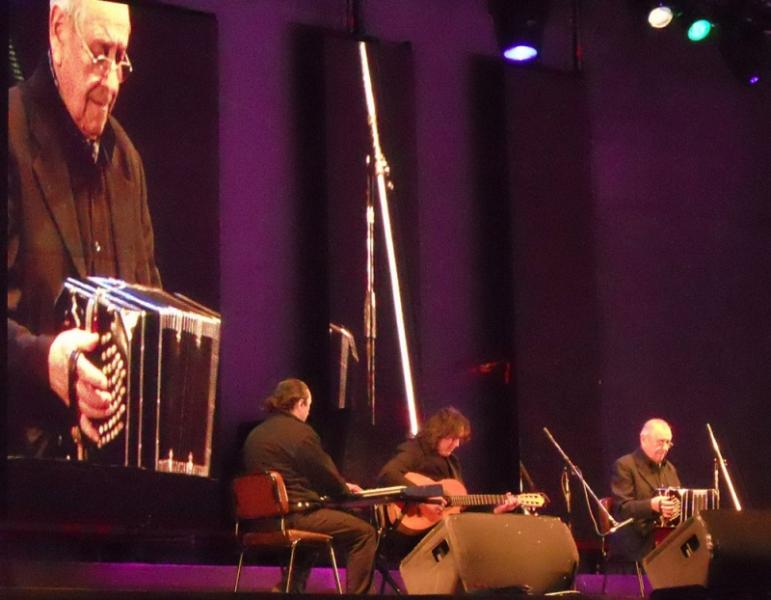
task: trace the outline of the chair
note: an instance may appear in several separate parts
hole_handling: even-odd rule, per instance
[[[611,522],[608,513],[612,513],[613,507],[613,497],[602,497],[599,501],[606,510],[598,510],[598,526],[601,536],[601,551],[603,563],[603,574],[604,576],[602,590],[602,594],[605,594],[607,582],[607,568],[608,564],[607,551],[606,536],[611,529]],[[634,562],[639,587],[640,597],[645,598],[643,577],[639,561]]]
[[[235,518],[235,533],[241,548],[234,590],[238,590],[244,555],[247,550],[258,548],[276,549],[281,548],[291,548],[286,580],[285,593],[290,591],[296,548],[301,544],[312,546],[324,546],[328,548],[338,594],[343,594],[331,535],[306,530],[290,529],[286,527],[285,518],[289,511],[288,496],[283,478],[280,473],[272,471],[236,477],[232,484]],[[256,531],[242,531],[242,521],[252,521],[256,527]]]
[[[389,584],[395,595],[399,596],[405,594],[391,575],[389,565],[390,562],[383,552],[383,545],[386,537],[391,527],[388,522],[388,518],[386,514],[386,505],[380,504],[373,505],[373,520],[376,530],[378,547],[375,559],[374,569],[380,573],[381,579],[379,594],[383,595],[385,590],[385,586]]]

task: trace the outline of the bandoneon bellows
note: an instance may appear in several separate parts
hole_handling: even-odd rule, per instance
[[[128,284],[118,279],[91,277],[85,280],[68,278],[56,305],[63,329],[75,327],[99,333],[99,347],[85,355],[107,376],[112,397],[111,416],[93,423],[99,435],[96,443],[73,428],[81,460],[202,476],[209,476],[219,353],[221,319],[219,314],[179,294],[171,294],[160,289]]]
[[[670,519],[659,518],[657,526],[662,527],[675,528],[688,519],[699,514],[702,510],[714,510],[719,508],[719,495],[717,490],[713,489],[698,489],[666,487],[666,488],[656,488],[656,494],[660,496],[666,496],[674,500],[677,507],[677,513]]]

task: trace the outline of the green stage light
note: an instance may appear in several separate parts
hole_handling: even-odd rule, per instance
[[[704,40],[710,35],[713,27],[711,22],[706,19],[699,19],[692,22],[687,31],[687,36],[690,41],[697,42]]]

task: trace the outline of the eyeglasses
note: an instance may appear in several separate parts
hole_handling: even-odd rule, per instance
[[[88,55],[92,65],[102,78],[108,77],[112,71],[117,69],[118,82],[123,83],[133,71],[133,67],[130,61],[128,54],[124,53],[123,58],[119,61],[102,54],[96,57],[83,37],[78,26],[77,19],[73,19],[75,31]]]
[[[674,442],[670,440],[655,440],[655,443],[657,447],[661,448],[666,447],[670,448],[674,447]]]

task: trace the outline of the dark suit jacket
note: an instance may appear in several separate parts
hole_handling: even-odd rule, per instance
[[[273,414],[249,433],[243,448],[243,462],[246,473],[274,470],[281,473],[285,482],[290,503],[306,502],[317,503],[322,495],[333,497],[345,495],[348,491],[345,481],[331,458],[323,449],[318,435],[311,426],[287,413],[278,412]]]
[[[397,448],[396,452],[382,468],[378,476],[379,485],[388,486],[413,484],[403,476],[409,472],[419,473],[436,481],[449,478],[456,479],[462,482],[462,475],[460,461],[454,454],[446,458],[441,456],[433,449],[427,447],[418,439],[410,439],[400,444]],[[387,531],[382,549],[383,553],[388,559],[398,561],[408,555],[413,549],[432,529],[426,529],[422,534],[414,535],[403,534],[395,528]]]
[[[611,484],[613,498],[614,516],[620,521],[633,517],[636,521],[622,528],[610,537],[610,557],[615,560],[627,560],[636,561],[641,559],[653,548],[654,542],[653,527],[658,514],[650,507],[650,499],[657,495],[656,488],[665,487],[680,487],[680,481],[674,465],[666,459],[660,467],[648,458],[640,448],[618,459],[613,466]]]
[[[8,326],[7,341],[9,365],[16,365],[19,370],[11,373],[9,396],[9,452],[17,451],[14,428],[25,422],[59,423],[63,417],[64,405],[47,390],[47,355],[55,328],[54,302],[67,276],[87,277],[80,231],[70,181],[70,171],[74,156],[71,131],[74,126],[54,86],[47,63],[42,63],[31,78],[8,91],[8,201],[7,294]],[[154,240],[147,200],[144,170],[139,155],[121,126],[111,116],[103,137],[109,140],[111,152],[104,168],[105,185],[109,195],[119,277],[129,282],[160,286],[160,279],[154,256]]]

